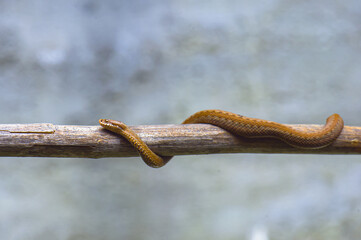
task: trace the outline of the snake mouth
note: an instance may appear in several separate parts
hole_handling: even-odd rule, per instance
[[[120,121],[113,120],[109,119],[99,119],[99,124],[103,127],[110,130],[114,128],[119,128],[123,130],[127,129],[128,128],[127,125]]]
[[[110,125],[110,124],[108,119],[99,119],[99,123],[101,126],[105,126]]]

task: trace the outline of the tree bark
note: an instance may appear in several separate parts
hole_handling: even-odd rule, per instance
[[[186,125],[145,125],[130,127],[157,153],[163,156],[223,153],[278,153],[311,154],[361,154],[361,127],[345,126],[341,134],[335,142],[327,147],[319,149],[301,149],[290,146],[280,140],[271,138],[247,138],[235,136],[215,126],[207,124],[188,124]],[[88,158],[121,157],[138,156],[136,150],[125,140],[120,136],[106,130],[99,126],[85,126],[57,125],[42,123],[44,124],[0,124],[0,156],[35,157],[65,157]],[[288,125],[294,128],[304,131],[315,131],[321,128],[321,125]]]

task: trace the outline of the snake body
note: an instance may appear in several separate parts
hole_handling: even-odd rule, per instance
[[[280,123],[254,118],[250,118],[233,113],[221,110],[205,110],[195,113],[188,118],[181,124],[190,124],[201,123],[212,124],[228,131],[233,134],[244,137],[255,138],[262,138],[266,137],[277,138],[295,147],[300,148],[316,149],[325,147],[331,144],[340,134],[344,125],[343,120],[338,114],[334,114],[327,118],[326,123],[323,128],[315,132],[310,132],[300,131]],[[135,147],[146,164],[151,167],[158,168],[164,166],[173,156],[161,156],[153,152],[140,138],[140,137],[125,124],[119,121],[106,119],[99,119],[100,125],[106,129],[121,135]]]

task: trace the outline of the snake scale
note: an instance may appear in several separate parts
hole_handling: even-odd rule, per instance
[[[325,147],[331,144],[340,134],[344,125],[343,119],[338,114],[334,114],[327,118],[326,123],[323,128],[316,132],[307,132],[297,130],[283,124],[270,121],[242,116],[234,113],[221,110],[205,110],[195,113],[188,118],[181,124],[192,124],[201,123],[212,124],[239,136],[253,138],[262,138],[266,137],[277,138],[295,147],[300,148],[316,149]],[[174,156],[161,156],[153,152],[140,137],[125,124],[119,121],[107,119],[99,119],[100,125],[106,129],[118,134],[122,136],[134,146],[146,164],[151,167],[158,168],[163,166]]]

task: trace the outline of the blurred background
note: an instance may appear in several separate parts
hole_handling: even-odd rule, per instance
[[[199,110],[218,108],[247,116],[287,123],[305,123],[323,124],[330,114],[339,113],[348,125],[361,126],[361,2],[357,0],[338,1],[334,0],[300,1],[285,0],[241,1],[141,1],[91,0],[69,1],[1,1],[0,8],[0,123],[42,123],[88,125],[97,125],[99,117],[122,120],[130,125],[180,123],[191,114]],[[257,240],[280,239],[358,239],[361,233],[361,157],[341,155],[222,154],[220,155],[178,156],[162,169],[150,169],[139,158],[93,159],[19,158],[0,158],[0,239],[70,239],[165,239],[169,240],[192,239],[242,239]]]

